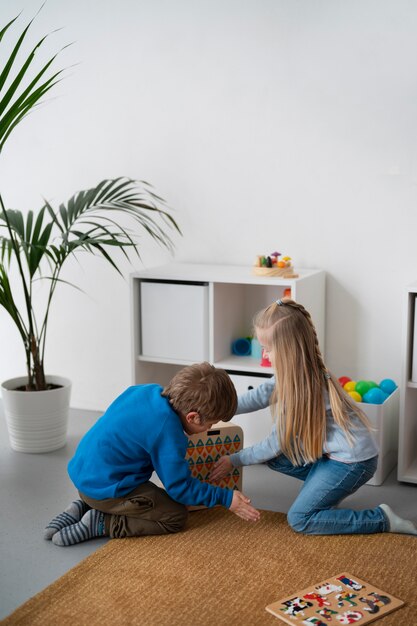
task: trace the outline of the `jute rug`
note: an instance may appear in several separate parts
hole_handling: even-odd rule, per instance
[[[191,514],[187,529],[178,535],[112,540],[40,593],[29,600],[3,621],[4,626],[16,625],[41,626],[84,626],[88,625],[113,626],[247,626],[283,624],[280,620],[265,611],[266,605],[313,583],[345,570],[405,601],[405,607],[375,622],[377,626],[417,626],[417,537],[388,534],[357,536],[305,536],[294,533],[287,525],[285,515],[263,511],[261,521],[254,525],[244,522],[224,509],[198,511]]]

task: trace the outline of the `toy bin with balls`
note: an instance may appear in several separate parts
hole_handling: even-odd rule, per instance
[[[378,384],[373,381],[362,380],[354,381],[346,376],[339,377],[339,382],[368,417],[374,430],[373,434],[379,448],[379,458],[376,472],[367,484],[374,485],[381,485],[397,464],[398,448],[399,391],[395,382],[391,379],[384,379]]]

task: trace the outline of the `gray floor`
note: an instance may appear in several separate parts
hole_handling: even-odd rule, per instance
[[[92,425],[99,415],[93,411],[71,410],[68,442],[65,448],[48,454],[26,454],[14,452],[10,449],[6,427],[0,403],[0,489],[1,515],[0,552],[0,619],[7,615],[23,602],[47,586],[107,541],[95,540],[74,546],[63,548],[57,547],[42,537],[44,527],[51,518],[65,508],[77,494],[66,475],[66,466],[82,434]],[[243,491],[251,497],[256,508],[276,511],[287,512],[301,484],[295,479],[279,475],[262,466],[245,468]],[[402,517],[417,520],[417,485],[398,484],[394,470],[382,486],[365,486],[347,500],[352,508],[364,508],[385,502],[391,504]]]

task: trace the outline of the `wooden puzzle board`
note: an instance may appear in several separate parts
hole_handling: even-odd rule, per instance
[[[235,453],[243,447],[243,431],[241,427],[232,423],[220,423],[214,425],[212,429],[208,431],[189,436],[186,456],[192,476],[204,482],[209,482],[207,478],[210,471],[214,463],[222,456]],[[242,468],[234,468],[231,474],[215,484],[218,486],[236,490],[242,490]],[[190,507],[190,510],[194,510],[204,508],[200,507]]]
[[[349,624],[365,625],[403,606],[404,602],[349,573],[344,572],[308,587],[267,606],[266,610],[290,625],[314,626],[337,626]]]

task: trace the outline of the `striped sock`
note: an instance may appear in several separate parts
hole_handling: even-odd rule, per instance
[[[55,545],[62,546],[66,546],[80,543],[89,539],[106,535],[104,519],[104,513],[93,509],[88,510],[79,522],[65,527],[61,530],[53,535],[52,541]]]
[[[79,499],[72,502],[68,508],[50,521],[44,531],[44,539],[50,540],[54,534],[65,527],[76,523],[80,521],[82,517],[90,508],[86,503]]]

